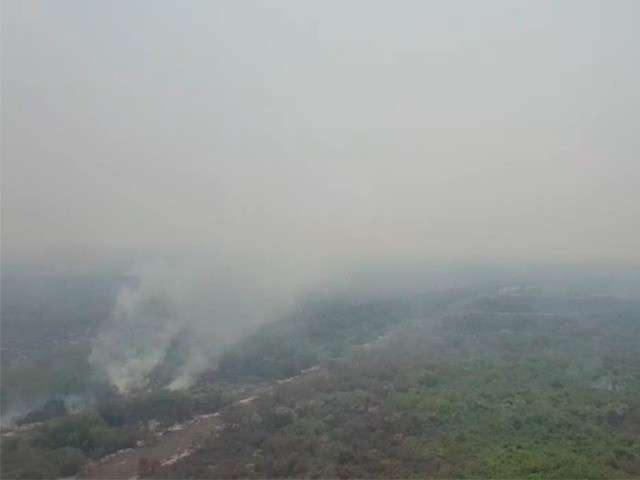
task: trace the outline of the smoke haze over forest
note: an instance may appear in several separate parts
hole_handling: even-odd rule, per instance
[[[18,478],[419,478],[584,478],[624,478],[640,474],[640,134],[640,2],[635,0],[400,0],[188,0],[91,1],[81,0],[6,0],[2,2],[2,266],[2,470]]]

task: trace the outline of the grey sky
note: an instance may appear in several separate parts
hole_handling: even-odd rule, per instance
[[[105,255],[124,249],[218,248],[272,261],[307,259],[320,262],[356,256],[423,256],[640,261],[640,2],[632,0],[590,1],[217,1],[52,1],[4,0],[2,18],[3,165],[2,236],[5,259],[38,257],[67,249]]]

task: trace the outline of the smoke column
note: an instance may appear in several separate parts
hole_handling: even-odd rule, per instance
[[[286,309],[292,298],[292,292],[266,285],[256,275],[228,262],[200,261],[155,262],[137,269],[134,273],[137,283],[123,287],[119,294],[111,316],[104,324],[93,345],[89,360],[95,368],[106,375],[110,383],[123,393],[146,387],[152,371],[164,361],[173,342],[180,341],[187,350],[178,375],[166,386],[171,389],[181,389],[190,386],[198,373],[213,365],[213,357],[259,324],[274,318]]]

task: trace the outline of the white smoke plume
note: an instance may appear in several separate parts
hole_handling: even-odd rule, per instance
[[[195,261],[156,262],[138,269],[133,273],[136,283],[122,288],[111,316],[103,326],[93,345],[90,361],[122,394],[146,387],[151,373],[165,360],[173,342],[180,341],[185,356],[176,377],[166,386],[171,389],[189,388],[197,374],[213,365],[213,358],[226,346],[260,324],[273,318],[287,306],[292,297],[291,290],[287,291],[267,285],[263,280],[235,265],[219,261],[212,262]]]

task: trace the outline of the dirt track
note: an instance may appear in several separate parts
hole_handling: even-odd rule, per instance
[[[157,439],[157,443],[115,453],[94,464],[90,464],[79,474],[77,478],[100,479],[126,479],[137,478],[140,461],[145,458],[157,464],[168,465],[174,462],[179,458],[187,456],[199,446],[204,440],[218,431],[222,428],[222,423],[216,414],[198,416],[182,425],[181,429],[166,432]]]
[[[138,478],[141,460],[148,459],[147,466],[151,469],[148,473],[153,473],[154,468],[161,466],[168,466],[183,458],[188,456],[199,448],[204,440],[217,432],[222,430],[224,426],[217,413],[197,416],[185,423],[181,429],[167,432],[158,438],[155,444],[117,452],[96,463],[87,465],[77,478],[98,479],[109,479],[113,480]],[[247,389],[246,394],[252,394],[234,403],[240,405],[250,403],[267,393],[272,391],[273,385]],[[274,382],[278,384],[289,383],[305,376],[326,374],[326,370],[317,365],[307,369],[292,377]],[[383,344],[391,337],[391,331],[374,341],[360,347],[370,348]]]

